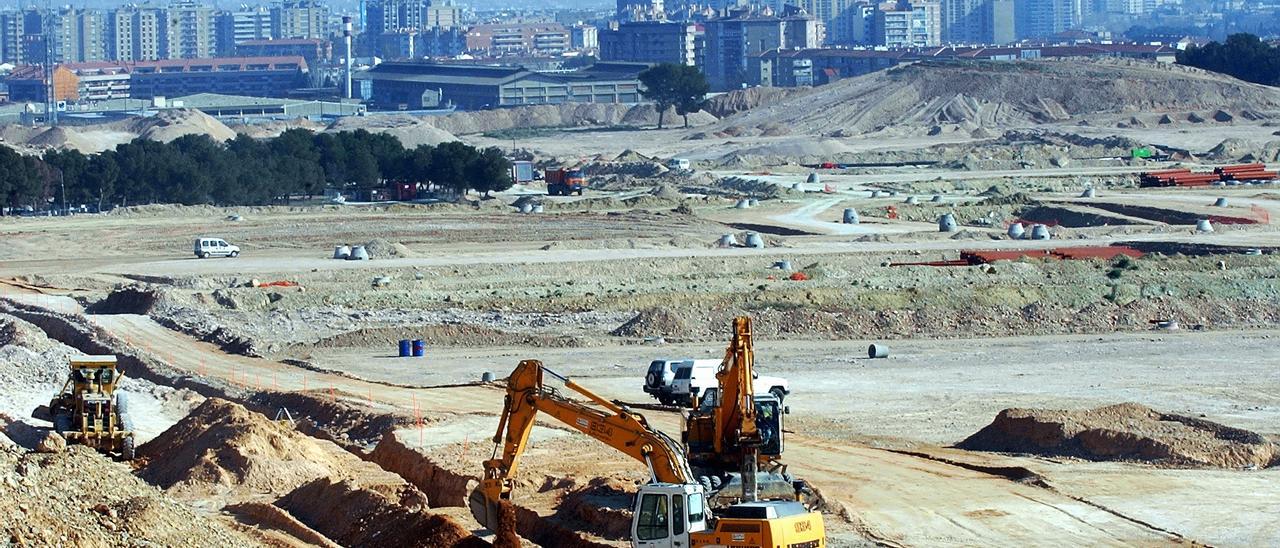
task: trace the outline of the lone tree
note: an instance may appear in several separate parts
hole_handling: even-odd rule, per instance
[[[643,95],[656,103],[659,112],[658,129],[662,129],[665,112],[670,107],[676,107],[677,113],[683,116],[685,127],[689,127],[687,115],[700,111],[710,87],[701,71],[692,66],[665,63],[647,69],[639,75],[640,82],[644,85]]]
[[[1200,47],[1193,46],[1177,53],[1177,63],[1226,74],[1250,82],[1272,86],[1280,85],[1280,48],[1273,47],[1250,33],[1231,34],[1224,43],[1212,42]]]

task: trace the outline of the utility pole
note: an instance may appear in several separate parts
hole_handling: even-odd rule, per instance
[[[46,88],[46,121],[52,127],[58,125],[57,100],[53,77],[54,65],[53,8],[50,0],[46,0],[45,11],[42,17],[42,30],[45,46],[43,69]]]

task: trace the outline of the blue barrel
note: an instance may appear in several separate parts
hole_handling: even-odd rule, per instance
[[[409,357],[411,350],[411,345],[410,340],[406,339],[402,340],[399,340],[399,357]]]
[[[412,357],[423,357],[425,354],[425,344],[423,340],[419,339],[412,341]]]

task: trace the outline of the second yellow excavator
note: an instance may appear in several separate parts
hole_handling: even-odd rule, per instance
[[[523,360],[509,377],[504,407],[494,439],[495,455],[484,463],[483,483],[470,495],[469,506],[477,521],[494,531],[497,527],[500,501],[511,499],[521,456],[539,411],[648,465],[652,481],[638,488],[631,526],[632,546],[639,548],[713,547],[717,546],[819,548],[827,545],[822,515],[808,510],[799,502],[774,500],[742,503],[713,510],[708,506],[705,488],[695,478],[680,443],[649,425],[643,416],[603,398],[547,368],[538,360]],[[568,388],[587,398],[594,406],[567,398],[542,382],[544,373],[559,379]]]

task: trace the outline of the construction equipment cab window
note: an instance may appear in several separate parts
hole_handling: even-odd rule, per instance
[[[660,494],[645,494],[642,501],[639,522],[637,529],[637,536],[640,541],[663,539],[668,537],[668,523],[667,496]]]

